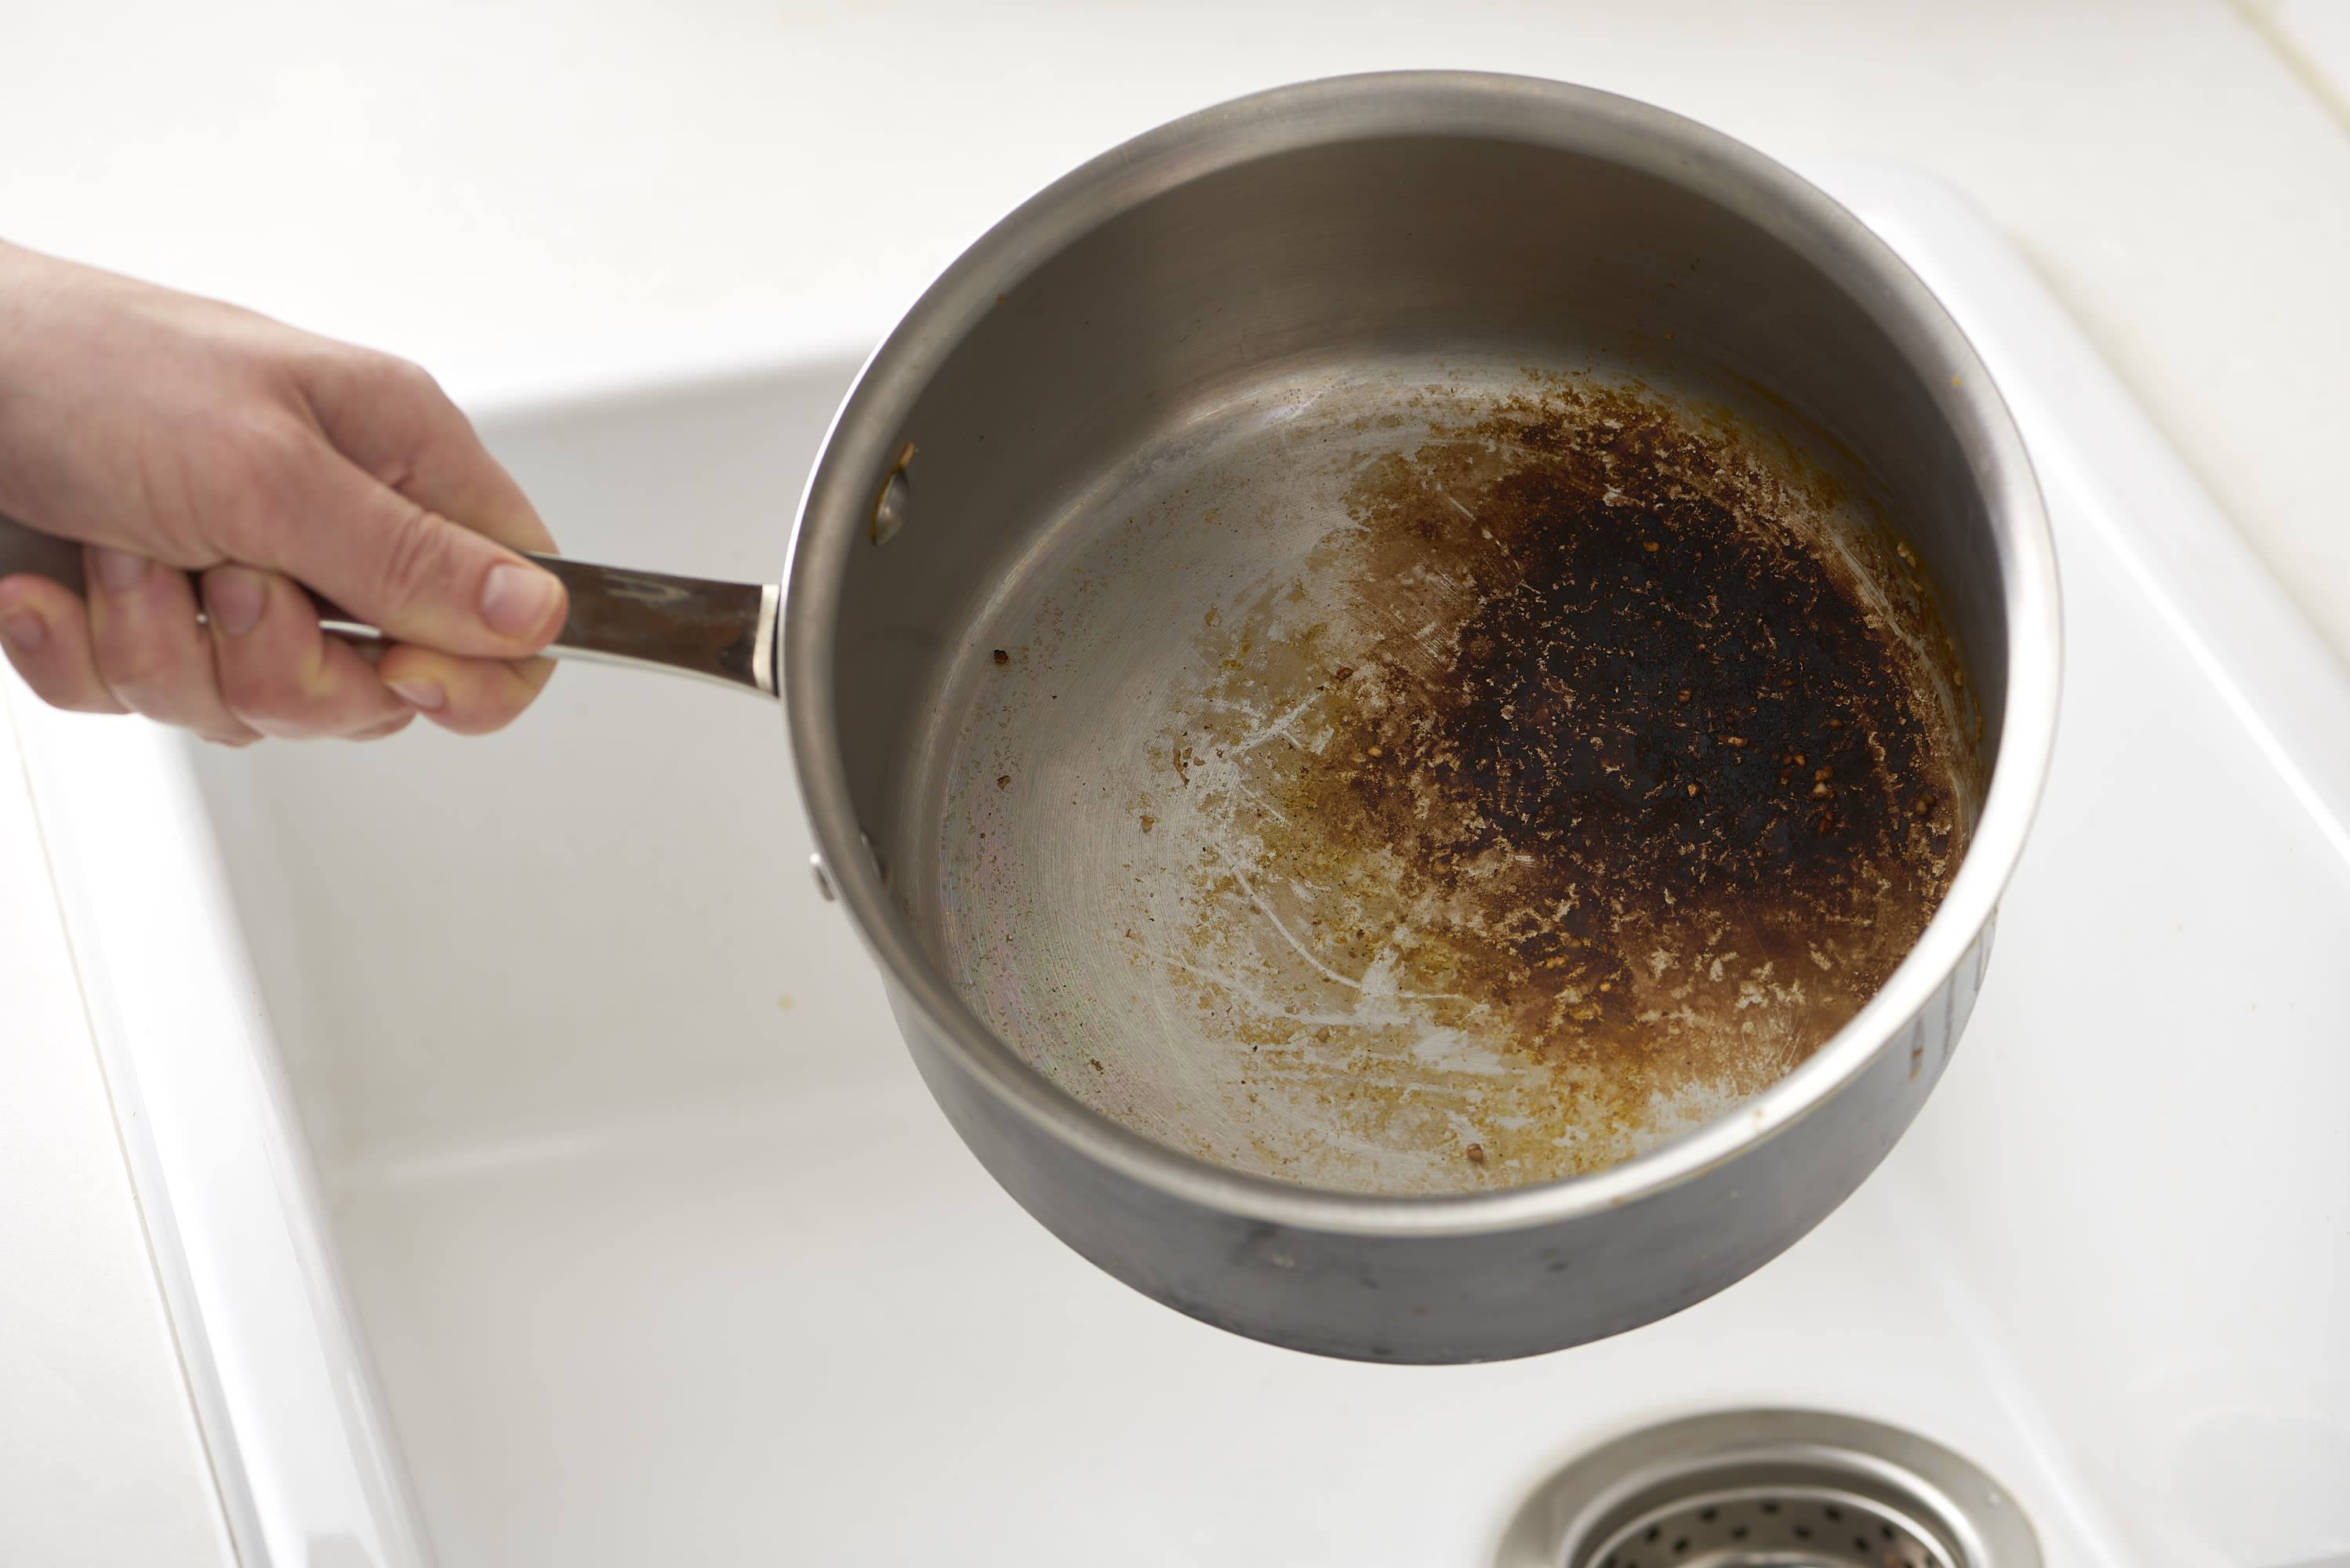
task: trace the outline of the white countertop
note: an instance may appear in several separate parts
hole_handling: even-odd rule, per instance
[[[749,6],[713,0],[439,0],[348,11],[255,0],[197,7],[96,0],[75,7],[16,7],[1,23],[0,235],[235,301],[423,359],[461,393],[501,387],[585,343],[702,330],[716,340],[771,333],[829,308],[868,321],[915,291],[967,239],[1041,183],[1133,131],[1241,91],[1339,70],[1434,65],[1513,69],[1592,83],[1676,108],[1787,159],[1852,153],[1915,162],[1964,188],[2022,248],[2337,650],[2350,653],[2350,536],[2333,470],[2349,422],[2350,139],[2322,67],[2328,6],[2178,0],[2124,6],[1777,5],[1090,7]],[[0,1562],[192,1562],[224,1546],[86,1023],[58,977],[57,916],[0,724]]]
[[[1295,78],[1388,67],[1469,67],[1545,75],[1626,92],[1696,117],[1783,159],[1856,154],[1916,163],[1960,185],[2025,251],[2225,508],[2342,650],[2350,653],[2350,541],[2334,457],[2350,423],[2350,136],[2316,88],[2328,39],[2350,33],[2343,0],[1996,0],[1963,6],[1700,0],[1640,5],[1463,0],[1443,5],[1223,0],[1186,6],[739,4],[733,0],[422,0],[366,7],[241,0],[195,7],[141,0],[94,0],[76,6],[15,6],[1,23],[0,235],[235,301],[421,358],[463,388],[485,359],[694,321],[754,322],[834,300],[908,298],[971,237],[1040,185],[1131,133],[1222,99]]]

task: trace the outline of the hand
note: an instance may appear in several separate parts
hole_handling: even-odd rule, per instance
[[[560,630],[567,608],[561,584],[514,551],[552,549],[552,539],[525,497],[428,375],[409,362],[315,337],[245,312],[0,244],[0,513],[86,545],[88,603],[45,577],[0,578],[0,645],[28,685],[55,706],[89,711],[136,711],[231,745],[269,735],[377,737],[405,727],[419,711],[459,733],[494,731],[515,718],[545,683],[552,665],[531,657]],[[385,631],[389,645],[364,650],[322,632],[303,584]]]

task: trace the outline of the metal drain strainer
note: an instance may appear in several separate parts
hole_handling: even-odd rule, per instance
[[[1844,1568],[1953,1568],[1918,1522],[1863,1497],[1823,1488],[1783,1486],[1752,1488],[1687,1499],[1638,1517],[1583,1556],[1596,1568],[1724,1568],[1751,1563],[1815,1563]]]
[[[1731,1412],[1690,1418],[1631,1434],[1580,1459],[1536,1490],[1514,1518],[1498,1555],[1497,1568],[2040,1568],[2042,1558],[2028,1522],[2011,1497],[1979,1469],[1946,1449],[1896,1428],[1827,1413],[1767,1410]]]

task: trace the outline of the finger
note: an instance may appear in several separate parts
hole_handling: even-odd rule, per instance
[[[118,700],[132,711],[224,743],[244,744],[260,737],[230,710],[217,684],[213,642],[199,621],[194,588],[185,573],[126,552],[90,546],[85,552],[91,643],[99,672]]]
[[[411,710],[394,720],[377,727],[354,732],[344,738],[357,742],[365,742],[383,739],[408,728],[417,716]]]
[[[397,694],[443,728],[461,734],[480,734],[505,727],[536,698],[553,673],[554,661],[541,659],[513,661],[466,659],[404,643],[388,649],[378,665],[378,674]]]
[[[320,630],[313,603],[297,584],[277,573],[229,565],[203,573],[202,589],[222,696],[237,719],[263,734],[294,737],[353,735],[380,731],[412,711],[349,646]]]
[[[568,605],[559,581],[480,533],[460,526],[392,490],[323,447],[303,457],[309,473],[272,506],[255,549],[234,550],[234,557],[284,573],[307,584],[394,639],[470,657],[515,659],[535,654],[561,629]]]
[[[304,363],[301,385],[321,431],[335,448],[380,483],[435,514],[519,549],[551,552],[554,541],[519,485],[485,449],[471,423],[425,370],[397,358],[339,347]]]
[[[126,711],[100,676],[92,648],[85,606],[70,590],[47,578],[22,574],[0,578],[0,647],[26,683],[46,702],[68,711],[119,714]]]

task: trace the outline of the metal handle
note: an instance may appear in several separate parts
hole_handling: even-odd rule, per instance
[[[526,557],[561,579],[569,596],[568,618],[546,654],[687,673],[773,697],[776,692],[776,635],[781,590],[775,585],[739,584],[637,571],[525,552]],[[0,514],[0,577],[21,572],[47,576],[80,594],[86,592],[81,545],[46,535]],[[353,640],[380,640],[383,633],[314,594],[324,630]]]

